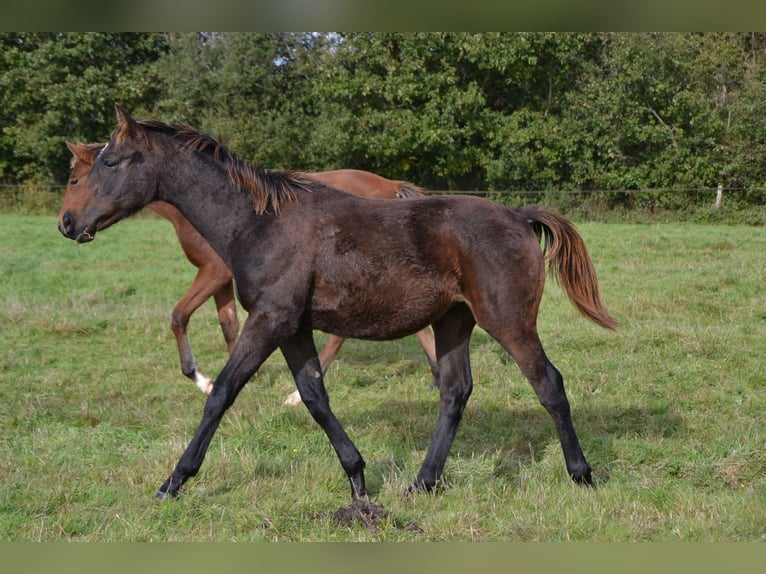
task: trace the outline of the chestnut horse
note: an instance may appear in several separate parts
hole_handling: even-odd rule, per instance
[[[158,200],[173,204],[214,247],[234,275],[240,304],[249,313],[229,359],[216,379],[195,434],[174,469],[157,491],[157,498],[175,497],[184,483],[197,474],[222,417],[260,366],[278,348],[286,359],[308,411],[328,437],[350,482],[352,501],[369,499],[364,477],[364,459],[332,411],[312,334],[313,328],[345,337],[379,340],[400,338],[432,324],[439,372],[440,409],[429,450],[410,490],[433,490],[438,483],[473,386],[468,346],[474,326],[479,325],[509,353],[554,421],[570,478],[579,483],[592,484],[592,473],[577,438],[561,374],[546,356],[535,325],[545,280],[545,262],[576,308],[586,317],[606,329],[617,325],[602,303],[594,268],[581,236],[568,220],[542,207],[509,208],[484,198],[468,196],[431,196],[403,201],[374,201],[338,191],[296,172],[266,171],[236,156],[209,136],[188,127],[149,120],[137,121],[116,105],[118,123],[108,143],[95,160],[78,197],[63,214],[59,231],[79,243],[93,241],[99,232]]]
[[[191,316],[202,304],[212,296],[216,304],[219,323],[229,352],[233,349],[239,330],[234,290],[231,272],[212,247],[174,206],[162,201],[151,202],[147,207],[172,223],[182,248],[187,258],[198,270],[197,275],[186,293],[174,308],[171,317],[171,328],[176,338],[182,373],[194,381],[199,388],[208,395],[211,391],[213,383],[211,379],[202,374],[190,344],[187,329]],[[388,199],[424,196],[421,189],[406,181],[390,180],[366,171],[349,169],[307,173],[308,176],[329,186],[361,196],[376,199]],[[104,147],[104,143],[72,143],[67,141],[66,145],[72,153],[71,171],[59,216],[59,221],[77,198],[81,183],[90,169],[97,155]],[[438,382],[433,334],[430,328],[424,328],[416,334],[428,359],[433,377],[433,385],[438,387]],[[331,334],[320,356],[324,374],[342,346],[344,338]],[[296,405],[302,401],[297,389],[286,398],[285,404]]]

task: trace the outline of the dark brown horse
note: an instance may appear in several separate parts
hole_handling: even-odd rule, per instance
[[[545,279],[544,237],[549,268],[581,314],[608,329],[617,325],[602,303],[592,262],[580,235],[566,219],[536,205],[514,210],[482,198],[466,196],[432,196],[404,201],[372,201],[335,190],[297,173],[264,171],[232,154],[210,137],[184,126],[135,120],[117,106],[118,125],[90,171],[79,201],[64,213],[60,229],[68,237],[79,242],[93,241],[97,233],[159,199],[175,205],[213,246],[234,274],[239,300],[248,315],[234,349],[208,397],[198,429],[172,473],[156,492],[159,498],[175,496],[186,481],[197,474],[220,421],[244,385],[277,348],[284,355],[307,409],[329,438],[350,483],[352,500],[367,496],[363,458],[332,411],[312,336],[312,328],[346,337],[380,340],[398,338],[433,325],[440,381],[440,410],[433,439],[412,488],[432,490],[439,480],[472,387],[468,340],[477,323],[510,354],[555,422],[569,475],[577,482],[591,484],[592,477],[575,432],[561,374],[547,358],[537,332],[536,321]]]
[[[151,202],[147,207],[172,223],[182,248],[187,258],[198,270],[194,280],[186,293],[174,308],[171,317],[171,328],[176,338],[182,373],[192,379],[201,390],[208,394],[212,391],[213,381],[201,373],[189,340],[187,328],[192,314],[207,300],[212,296],[216,304],[219,323],[230,354],[239,332],[239,326],[231,272],[212,247],[173,205],[162,201]],[[376,199],[391,199],[424,196],[422,190],[410,182],[387,179],[367,171],[346,169],[323,172],[313,172],[306,175],[329,186],[361,196]],[[106,143],[93,143],[89,144],[65,142],[73,155],[69,179],[59,215],[59,222],[71,205],[77,202],[84,181],[97,155]],[[433,377],[434,386],[438,386],[434,339],[430,328],[419,330],[417,335],[429,361]],[[325,373],[342,346],[344,338],[331,334],[320,356],[321,371]],[[286,398],[285,404],[296,405],[301,402],[300,395],[297,389]]]

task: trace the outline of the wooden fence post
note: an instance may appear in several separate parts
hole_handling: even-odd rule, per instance
[[[722,200],[722,193],[723,189],[722,184],[719,184],[717,188],[716,198],[715,203],[715,208],[719,210]]]

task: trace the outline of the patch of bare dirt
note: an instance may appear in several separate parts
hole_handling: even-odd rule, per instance
[[[414,523],[403,523],[391,517],[382,505],[372,503],[368,500],[362,499],[354,499],[350,505],[342,507],[333,512],[325,513],[319,516],[322,518],[331,518],[338,526],[352,527],[357,523],[361,523],[369,531],[376,531],[380,524],[387,521],[394,524],[395,527],[401,530],[420,533],[422,529]]]

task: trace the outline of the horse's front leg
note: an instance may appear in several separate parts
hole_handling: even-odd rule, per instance
[[[215,269],[211,270],[209,266],[203,265],[199,267],[197,275],[187,291],[172,311],[171,328],[176,338],[181,364],[181,369],[184,375],[193,380],[199,389],[206,394],[211,394],[213,382],[201,372],[195,356],[192,350],[188,334],[188,325],[192,314],[210,297],[214,294],[218,297],[217,293],[222,281],[215,275]]]
[[[176,496],[181,486],[191,477],[195,476],[200,468],[211,440],[225,412],[234,401],[242,388],[277,346],[276,342],[266,334],[268,330],[258,318],[251,314],[248,318],[236,345],[228,361],[217,378],[205,405],[202,419],[194,436],[179,460],[171,475],[159,489],[156,496],[161,499]]]
[[[323,377],[311,331],[304,330],[291,337],[280,346],[290,369],[294,377],[303,401],[312,416],[325,432],[337,454],[350,482],[352,499],[356,499],[368,496],[363,473],[365,463],[361,455],[330,408],[329,399],[323,381]]]

